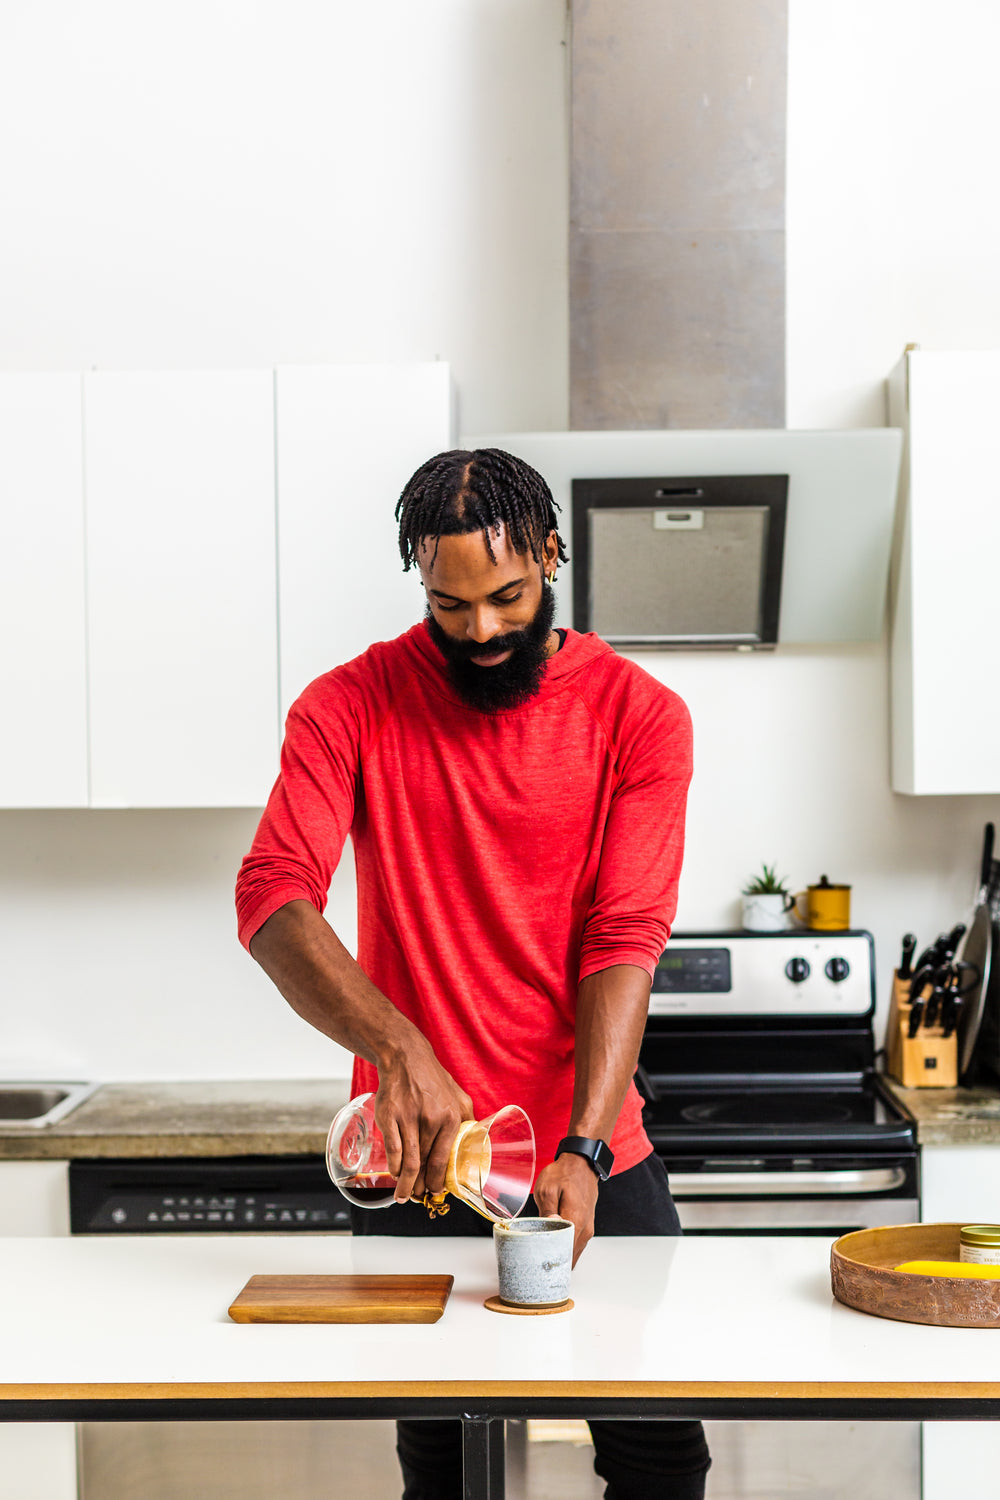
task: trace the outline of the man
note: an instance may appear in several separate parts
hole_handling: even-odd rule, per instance
[[[458,1123],[515,1102],[534,1123],[540,1168],[532,1194],[538,1213],[559,1213],[575,1224],[575,1259],[595,1233],[679,1233],[664,1171],[646,1137],[633,1078],[653,974],[675,909],[691,751],[690,721],[681,699],[594,636],[553,629],[555,576],[565,555],[550,491],[539,474],[510,454],[490,449],[441,453],[422,466],[405,487],[396,511],[404,569],[418,567],[428,601],[425,621],[311,683],[289,713],[280,774],[237,885],[241,939],[300,1016],[355,1053],[352,1093],[376,1092],[376,1116],[385,1138],[399,1206],[377,1217],[351,1210],[355,1233],[489,1233],[489,1224],[459,1203],[433,1223],[414,1198],[440,1189]],[[596,1463],[611,1500],[701,1500],[709,1458],[699,1423],[593,1423]],[[398,1424],[406,1500],[449,1500],[462,1494],[458,1423]],[[359,931],[356,963],[320,914],[348,833],[356,854]]]

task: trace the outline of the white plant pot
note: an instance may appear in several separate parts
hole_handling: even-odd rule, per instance
[[[745,930],[773,932],[789,930],[793,926],[791,914],[794,904],[794,897],[779,894],[755,894],[742,896],[742,925]]]

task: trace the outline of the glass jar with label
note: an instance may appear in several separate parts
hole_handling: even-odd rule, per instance
[[[960,1233],[960,1261],[994,1265],[1000,1265],[1000,1225],[968,1225],[962,1227]]]

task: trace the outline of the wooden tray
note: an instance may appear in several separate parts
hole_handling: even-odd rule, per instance
[[[230,1317],[238,1323],[435,1323],[442,1315],[455,1279],[449,1275],[358,1275],[256,1275],[249,1280],[229,1308]]]
[[[960,1223],[931,1223],[889,1226],[856,1231],[838,1238],[831,1249],[831,1280],[835,1298],[863,1312],[902,1321],[942,1326],[1000,1328],[1000,1280],[929,1276],[895,1271],[894,1266],[911,1260],[960,1260]]]

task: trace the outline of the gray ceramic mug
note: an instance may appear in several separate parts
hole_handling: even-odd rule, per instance
[[[497,1260],[499,1298],[506,1304],[523,1307],[553,1307],[565,1302],[569,1295],[575,1227],[570,1221],[553,1216],[549,1217],[522,1218],[494,1223],[493,1234]]]

